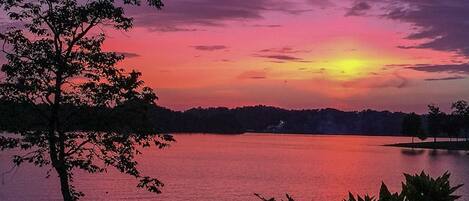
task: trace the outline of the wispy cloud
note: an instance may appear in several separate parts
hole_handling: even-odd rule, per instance
[[[133,16],[137,26],[150,28],[155,31],[179,31],[179,29],[187,30],[192,30],[192,26],[223,26],[230,21],[245,21],[263,19],[264,12],[278,12],[288,14],[295,15],[310,11],[309,9],[304,9],[297,3],[289,1],[275,0],[251,0],[247,1],[233,0],[186,0],[184,1],[171,1],[165,2],[165,6],[161,11],[157,11],[153,8],[144,6],[138,7],[126,7],[126,12]],[[168,26],[177,28],[167,29]]]
[[[346,16],[360,16],[365,14],[366,12],[372,8],[370,4],[365,1],[356,1],[351,8],[347,10]]]
[[[250,26],[254,27],[267,28],[277,28],[282,27],[282,25],[276,24],[255,24]]]
[[[128,52],[115,52],[118,54],[122,55],[126,58],[131,58],[140,57],[140,55],[136,53]]]
[[[335,5],[332,1],[328,0],[307,0],[307,2],[311,5],[316,6],[314,7],[327,8]]]
[[[252,70],[254,71],[246,71],[242,73],[237,77],[240,79],[266,79],[267,77],[267,73],[264,71],[256,71]]]
[[[229,47],[222,45],[198,45],[194,46],[190,46],[197,50],[204,51],[214,51],[227,49]]]
[[[204,31],[203,29],[191,28],[178,27],[176,26],[167,25],[165,26],[150,28],[149,29],[150,31],[161,32],[191,32],[200,31]]]
[[[404,88],[409,86],[409,81],[407,78],[400,75],[394,72],[393,76],[389,77],[383,77],[379,76],[373,77],[369,77],[355,80],[349,81],[342,83],[342,86],[348,88],[397,88],[399,89]]]
[[[301,58],[300,58],[292,56],[281,54],[274,54],[270,55],[257,55],[255,56],[260,57],[272,59],[284,61],[300,61],[303,59]]]
[[[429,78],[424,80],[427,81],[442,81],[451,80],[455,80],[466,79],[466,77],[462,76],[452,76],[450,77],[434,78]]]
[[[287,54],[304,53],[311,52],[307,50],[300,50],[289,47],[283,47],[281,48],[275,48],[263,49],[258,52],[263,53],[274,53]]]
[[[444,64],[440,65],[422,64],[416,64],[418,65],[413,65],[405,67],[406,68],[418,71],[425,72],[436,73],[443,72],[450,73],[469,74],[469,64]]]

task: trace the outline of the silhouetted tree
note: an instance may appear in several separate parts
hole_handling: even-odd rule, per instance
[[[452,140],[452,138],[458,138],[460,133],[460,125],[459,125],[457,120],[458,120],[456,115],[450,114],[445,114],[444,117],[442,124],[442,133],[446,134],[449,138],[451,142]]]
[[[469,104],[465,101],[460,100],[452,104],[452,110],[453,108],[452,114],[454,117],[458,128],[458,132],[462,133],[466,140],[467,141],[468,140],[469,124]]]
[[[428,134],[434,138],[434,142],[436,142],[436,138],[439,136],[443,129],[443,123],[445,118],[445,114],[442,112],[441,112],[439,107],[434,105],[428,105],[429,112],[428,115]]]
[[[135,129],[131,126],[123,126],[106,130],[81,132],[73,130],[69,120],[75,116],[77,108],[95,107],[100,111],[107,111],[107,108],[120,107],[131,102],[138,102],[152,105],[157,98],[152,89],[143,86],[139,72],[135,71],[127,73],[115,65],[125,57],[112,52],[105,52],[100,49],[106,37],[100,29],[102,25],[125,31],[132,27],[132,19],[124,15],[123,7],[117,6],[115,0],[84,1],[74,0],[0,0],[0,5],[11,20],[23,26],[13,27],[5,33],[0,34],[7,63],[1,69],[5,76],[0,85],[0,96],[2,100],[26,105],[40,115],[40,125],[32,129],[24,128],[16,130],[18,135],[12,137],[0,136],[0,149],[21,148],[25,154],[14,156],[13,161],[17,166],[27,161],[41,167],[48,166],[55,170],[59,176],[63,198],[67,201],[76,200],[84,194],[75,190],[73,184],[73,169],[80,169],[90,173],[103,172],[109,167],[115,167],[118,171],[136,177],[140,182],[137,186],[159,194],[162,183],[155,178],[142,175],[138,169],[135,155],[140,154],[139,148],[154,144],[161,148],[166,146],[174,139],[167,135],[156,135],[152,129]],[[163,5],[160,0],[150,0],[149,5],[159,8]],[[123,0],[122,4],[139,5],[140,0]],[[94,117],[88,118],[93,121],[98,120]]]
[[[418,115],[415,113],[412,113],[408,114],[404,117],[402,125],[402,132],[404,135],[412,137],[412,143],[414,143],[414,137],[418,137],[423,140],[426,138],[422,128],[422,121],[420,115]]]

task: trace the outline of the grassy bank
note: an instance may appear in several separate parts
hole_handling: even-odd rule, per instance
[[[414,148],[433,149],[454,150],[464,150],[469,151],[469,142],[467,141],[441,141],[439,142],[427,142],[407,143],[401,143],[385,145],[386,146],[400,147],[407,148]]]

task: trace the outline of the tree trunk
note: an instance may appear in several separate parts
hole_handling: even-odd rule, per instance
[[[64,201],[74,201],[75,199],[72,194],[69,182],[69,178],[68,171],[65,165],[66,161],[65,156],[65,142],[64,133],[60,129],[60,123],[59,114],[60,108],[62,101],[62,92],[61,88],[62,82],[62,75],[63,73],[60,68],[56,73],[55,85],[54,94],[54,102],[51,109],[50,128],[49,136],[50,152],[52,164],[56,171],[60,179],[61,190]],[[57,61],[62,61],[58,55]],[[57,62],[60,63],[64,62]],[[56,132],[58,135],[57,137]]]
[[[64,201],[73,201],[75,200],[71,193],[67,171],[63,165],[62,165],[55,168],[59,176],[60,180],[62,196]]]
[[[62,194],[63,198],[64,201],[74,201],[74,199],[71,193],[70,189],[69,180],[66,168],[65,168],[63,160],[60,160],[58,157],[59,154],[57,153],[55,136],[54,135],[55,131],[54,133],[53,131],[49,133],[49,140],[50,156],[52,164],[52,165],[55,169],[60,179],[61,189]]]

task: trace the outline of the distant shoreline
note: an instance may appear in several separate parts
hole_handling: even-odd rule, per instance
[[[412,148],[431,149],[452,150],[465,151],[469,151],[469,141],[447,141],[427,142],[407,143],[402,143],[383,145],[386,146],[395,147],[408,148]]]
[[[391,134],[369,134],[349,133],[303,133],[297,132],[299,133],[291,132],[282,133],[268,132],[264,132],[248,131],[250,132],[238,133],[223,133],[203,132],[167,132],[168,134],[175,135],[188,134],[188,135],[193,134],[197,134],[218,135],[235,135],[256,134],[268,134],[277,135],[275,134],[282,135],[316,135],[329,136],[327,135],[334,136],[367,136],[388,137],[408,137],[400,134],[393,135]]]

